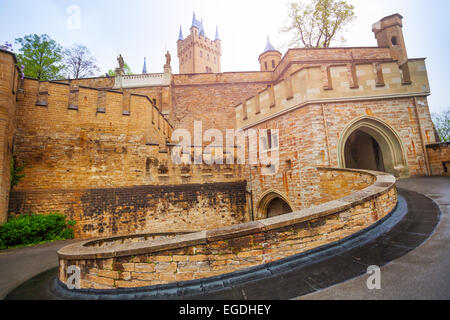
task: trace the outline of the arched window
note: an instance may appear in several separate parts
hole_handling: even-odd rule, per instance
[[[203,55],[203,53],[204,52],[200,51],[200,57],[204,56]]]
[[[266,61],[264,64],[265,64],[265,70],[268,70],[268,66]]]
[[[397,37],[393,36],[391,40],[392,45],[394,46],[398,45]]]
[[[272,60],[272,68],[275,68],[275,62],[276,61]]]

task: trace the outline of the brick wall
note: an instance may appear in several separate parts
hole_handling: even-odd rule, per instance
[[[436,176],[450,176],[450,143],[443,143],[437,144],[427,145],[427,152],[431,170],[431,175]]]
[[[80,190],[64,189],[56,189],[36,191],[13,191],[11,195],[10,212],[31,213],[35,212],[44,213],[59,212],[76,221],[75,234],[76,238],[103,237],[107,236],[157,232],[196,231],[232,225],[248,221],[245,187],[245,182],[186,184],[175,186],[142,186],[118,188],[101,188]]]
[[[182,128],[192,131],[193,129],[194,121],[202,121],[204,130],[212,128],[218,129],[223,132],[227,129],[231,129],[235,128],[235,123],[234,106],[239,103],[255,95],[260,91],[267,87],[271,80],[271,73],[267,72],[243,72],[241,73],[203,74],[181,75],[174,75],[172,89],[172,110],[169,118],[174,128]]]
[[[319,182],[320,198],[313,204],[315,205],[339,199],[351,195],[351,194],[364,189],[368,187],[374,183],[376,179],[374,176],[367,174],[363,172],[343,170],[324,168],[318,168],[320,178]]]

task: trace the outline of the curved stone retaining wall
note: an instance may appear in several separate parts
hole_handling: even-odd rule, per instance
[[[395,178],[391,175],[366,171],[344,170],[359,175],[363,174],[373,177],[374,183],[366,188],[339,199],[296,212],[268,219],[212,230],[169,237],[150,239],[151,235],[122,237],[81,242],[62,248],[59,252],[59,279],[66,284],[68,279],[67,268],[72,265],[79,266],[81,273],[81,288],[108,289],[131,287],[142,287],[173,282],[205,278],[235,271],[281,259],[343,239],[370,226],[390,213],[397,205],[397,192],[395,186]]]

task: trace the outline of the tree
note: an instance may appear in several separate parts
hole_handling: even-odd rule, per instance
[[[17,57],[21,65],[25,66],[25,75],[29,77],[36,78],[39,80],[48,80],[60,78],[62,76],[61,72],[65,67],[62,63],[63,56],[62,55],[62,47],[48,36],[47,34],[39,35],[34,34],[32,35],[27,35],[22,38],[15,39],[16,43],[21,45]]]
[[[63,53],[65,66],[68,71],[71,78],[77,79],[92,76],[97,72],[100,72],[100,70],[96,64],[96,60],[91,54],[88,48],[81,45],[76,44],[71,47],[66,49],[65,49]]]
[[[354,11],[354,6],[349,4],[344,0],[312,0],[311,4],[305,4],[300,1],[299,3],[289,3],[288,23],[281,31],[289,34],[294,33],[293,38],[286,44],[288,47],[297,46],[308,48],[329,48],[332,42],[343,30],[344,26],[353,21],[356,17]]]
[[[447,109],[447,110],[439,114],[433,114],[432,116],[436,129],[441,140],[441,142],[450,142],[450,109]]]
[[[125,64],[124,62],[124,66],[123,68],[126,75],[133,75],[133,73],[131,69],[126,62]],[[112,77],[115,77],[117,75],[115,70],[111,69],[110,69],[107,74]]]

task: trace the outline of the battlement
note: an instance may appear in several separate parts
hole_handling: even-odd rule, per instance
[[[145,142],[158,141],[164,141],[170,138],[172,127],[168,121],[162,114],[156,105],[147,96],[125,92],[121,92],[112,90],[104,90],[83,86],[76,83],[67,83],[52,81],[44,81],[40,82],[32,79],[25,79],[24,84],[25,98],[22,102],[22,106],[32,113],[38,113],[44,117],[43,121],[52,120],[56,117],[62,122],[71,121],[70,117],[76,116],[76,118],[91,123],[94,128],[97,122],[99,124],[106,121],[126,121],[131,123],[140,121],[144,119],[148,123],[148,127],[142,133],[145,137]],[[47,111],[47,117],[43,116]]]
[[[384,99],[392,97],[421,96],[429,95],[430,91],[424,59],[411,59],[405,66],[401,67],[394,61],[384,61],[382,55],[376,59],[361,61],[342,61],[336,64],[331,61],[327,63],[306,65],[291,73],[284,74],[284,78],[276,82],[255,96],[241,103],[235,107],[237,128],[248,128],[276,116],[303,106],[309,104],[325,103],[341,101]]]
[[[273,79],[277,80],[289,69],[292,73],[295,68],[300,68],[305,65],[329,64],[342,63],[359,63],[367,61],[371,62],[378,61],[376,62],[393,61],[388,47],[350,47],[348,48],[297,48],[289,49],[273,72]]]
[[[178,46],[179,54],[184,52],[187,48],[188,49],[194,45],[194,43],[204,48],[204,49],[208,49],[217,53],[217,54],[221,54],[221,41],[219,40],[213,40],[198,34],[192,33],[186,37],[186,39],[178,41]]]

